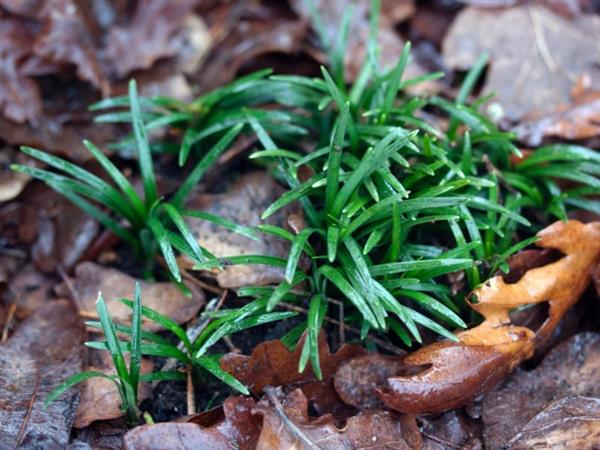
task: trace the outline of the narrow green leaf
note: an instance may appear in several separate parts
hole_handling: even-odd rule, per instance
[[[146,205],[148,207],[154,203],[157,198],[157,191],[152,158],[147,135],[146,129],[142,120],[137,90],[137,86],[135,80],[131,80],[129,84],[129,89],[130,107],[133,120],[133,124],[134,132],[138,154],[140,169],[144,186]]]

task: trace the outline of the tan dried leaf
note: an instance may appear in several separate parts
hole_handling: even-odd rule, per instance
[[[140,283],[143,302],[146,307],[153,309],[179,323],[184,323],[192,319],[198,312],[205,301],[204,293],[193,286],[189,286],[192,293],[191,297],[186,296],[175,284],[167,282],[150,282],[136,279],[115,269],[107,268],[91,262],[85,262],[78,265],[75,270],[75,277],[73,281],[74,300],[81,312],[88,315],[95,315],[95,303],[100,291],[106,302],[109,313],[115,322],[126,323],[130,321],[132,310],[117,299],[122,298],[128,298],[132,300],[136,281]],[[145,330],[156,331],[164,329],[156,323],[143,318],[143,326]],[[69,294],[67,287],[62,285],[59,290],[64,294]]]
[[[556,261],[527,271],[518,282],[509,284],[499,276],[492,278],[473,291],[472,296],[477,298],[477,303],[470,305],[486,318],[482,324],[474,328],[457,334],[460,343],[440,342],[423,348],[405,358],[403,362],[409,366],[425,366],[425,370],[411,376],[389,377],[387,387],[379,390],[378,395],[389,406],[399,411],[418,414],[444,411],[463,406],[477,396],[489,391],[521,362],[532,355],[536,344],[544,342],[568,309],[575,303],[591,281],[592,271],[600,261],[600,222],[584,224],[577,221],[555,223],[540,232],[537,246],[558,250],[565,255]],[[536,332],[526,327],[512,325],[509,315],[510,310],[525,305],[536,304],[549,301],[549,316]]]

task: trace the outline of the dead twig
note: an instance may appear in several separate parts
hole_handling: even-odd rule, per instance
[[[193,370],[192,365],[188,365],[186,372],[187,374],[186,381],[187,379],[187,392],[186,396],[187,402],[187,415],[191,415],[196,413],[196,406],[194,390],[193,381]]]
[[[6,342],[8,338],[8,331],[10,327],[10,325],[16,312],[17,307],[17,303],[11,303],[8,310],[2,333],[1,340],[2,343]]]
[[[34,404],[37,397],[37,392],[39,387],[40,379],[40,372],[36,362],[35,380],[33,390],[28,403],[27,409],[17,436],[15,444],[15,448],[19,448],[24,437],[27,426],[30,419]]]
[[[320,450],[320,447],[317,445],[297,426],[289,418],[285,412],[282,405],[277,397],[277,388],[265,387],[264,391],[267,397],[274,408],[277,416],[285,427],[304,444],[311,450]]]

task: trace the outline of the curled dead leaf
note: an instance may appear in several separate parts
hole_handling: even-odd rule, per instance
[[[59,286],[58,291],[65,295],[72,294],[81,314],[94,315],[96,299],[100,291],[106,302],[109,313],[115,322],[126,323],[130,321],[132,310],[117,300],[120,298],[132,298],[136,281],[140,282],[143,302],[146,307],[153,309],[179,323],[185,323],[194,317],[205,302],[204,292],[190,285],[192,296],[186,296],[174,283],[164,282],[150,282],[136,279],[115,269],[107,268],[91,262],[85,262],[78,265],[75,269],[75,276],[72,282],[73,291],[71,293],[66,285]],[[143,328],[149,331],[157,331],[163,329],[157,324],[143,317]]]
[[[586,224],[576,221],[555,223],[541,231],[536,244],[541,247],[560,251],[564,256],[554,262],[529,270],[516,283],[508,283],[499,276],[489,279],[480,287],[474,290],[470,298],[476,297],[477,302],[471,307],[484,316],[484,322],[477,327],[457,334],[460,343],[440,342],[423,348],[405,358],[402,362],[409,366],[424,367],[423,371],[410,376],[389,377],[387,386],[378,389],[378,396],[389,406],[399,411],[418,414],[444,411],[463,406],[475,397],[488,391],[501,381],[518,364],[532,355],[536,344],[544,342],[567,311],[578,299],[590,282],[593,270],[600,260],[600,223],[596,222]],[[536,332],[526,327],[512,325],[509,312],[516,307],[549,302],[549,316]]]

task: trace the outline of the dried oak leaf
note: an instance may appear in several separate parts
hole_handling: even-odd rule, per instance
[[[117,77],[121,78],[136,70],[150,68],[154,62],[161,58],[169,57],[178,53],[178,47],[181,43],[177,35],[187,15],[199,4],[199,0],[180,0],[173,2],[146,0],[140,0],[131,20],[127,24],[112,27],[107,37],[105,56],[112,66]]]
[[[68,286],[62,285],[57,290],[64,295],[72,294],[80,312],[89,315],[95,314],[95,303],[100,291],[106,302],[109,313],[115,322],[126,323],[130,321],[132,312],[130,308],[118,301],[119,298],[132,298],[136,281],[140,283],[143,302],[146,307],[153,309],[179,323],[185,323],[194,317],[203,305],[205,301],[204,293],[193,286],[189,286],[192,294],[189,298],[179,288],[172,283],[166,282],[150,282],[136,279],[115,269],[107,268],[91,262],[85,262],[76,266],[74,279],[72,281],[73,292],[69,292]],[[152,331],[158,331],[164,329],[159,325],[143,317],[143,328]]]
[[[121,399],[117,388],[113,382],[104,378],[95,377],[87,380],[81,384],[80,388],[81,396],[73,424],[74,428],[83,428],[88,426],[95,421],[115,419],[123,416],[124,412],[121,408]],[[111,375],[116,373],[113,362],[107,351],[100,354],[100,360],[98,365],[89,366],[84,370],[98,371]],[[140,383],[138,393],[138,399],[140,402],[151,395],[153,386],[149,383]],[[142,358],[140,370],[142,374],[147,374],[153,371],[154,365],[148,360]],[[129,354],[125,355],[128,364]]]
[[[477,303],[470,306],[486,318],[482,324],[474,328],[457,334],[460,342],[439,342],[423,348],[407,356],[402,362],[408,366],[427,367],[415,375],[388,378],[388,385],[378,390],[378,395],[386,405],[402,412],[415,413],[440,412],[463,406],[476,397],[490,390],[496,385],[522,361],[533,354],[534,346],[546,340],[564,314],[579,298],[591,280],[591,273],[600,260],[600,221],[586,224],[576,221],[554,223],[540,232],[536,246],[558,250],[563,253],[563,257],[552,263],[527,271],[518,282],[509,285],[499,276],[489,279],[480,287],[474,290],[471,297],[477,297]],[[512,325],[509,311],[520,306],[542,303],[549,302],[549,316],[536,332],[526,327]]]
[[[15,333],[9,339],[6,344],[0,345],[0,448],[45,448],[52,449],[67,448],[72,423],[78,403],[78,394],[74,391],[67,392],[46,408],[44,402],[48,394],[63,381],[81,370],[83,361],[83,342],[86,336],[85,330],[73,305],[67,300],[49,301],[25,321],[20,323]]]
[[[448,66],[463,70],[470,68],[484,51],[490,53],[490,64],[483,93],[495,92],[497,101],[501,104],[507,116],[512,119],[518,119],[533,111],[543,114],[550,113],[560,105],[570,101],[569,94],[572,84],[582,73],[588,73],[593,81],[592,89],[600,89],[600,50],[597,45],[600,40],[600,15],[581,15],[571,20],[566,19],[538,3],[526,3],[500,11],[491,11],[469,7],[460,12],[449,30],[443,45],[443,55]]]
[[[414,418],[387,411],[368,411],[349,418],[341,429],[335,426],[331,415],[325,415],[311,421],[308,416],[308,401],[301,389],[296,389],[285,396],[280,388],[267,388],[267,396],[256,405],[254,413],[263,416],[263,424],[256,450],[286,449],[311,450],[315,449],[328,450],[372,449],[383,450],[411,450],[420,448],[422,444],[420,433],[416,425]]]
[[[197,415],[194,422],[181,423],[171,422],[140,426],[129,431],[124,437],[123,450],[160,450],[164,449],[181,450],[203,449],[208,450],[226,450],[234,448],[240,450],[255,450],[262,421],[251,413],[256,403],[252,398],[244,397],[229,397],[223,404],[223,414],[216,420],[210,419],[209,423],[204,423],[207,413]]]
[[[587,332],[577,335],[553,349],[536,369],[529,371],[519,369],[501,385],[484,397],[482,406],[482,414],[486,445],[490,448],[499,448],[512,441],[522,443],[521,439],[538,434],[539,442],[548,429],[548,443],[551,436],[550,429],[563,432],[563,436],[570,436],[566,427],[572,426],[574,430],[581,419],[575,410],[589,402],[576,400],[573,405],[573,399],[595,398],[596,402],[600,401],[600,386],[598,382],[600,371],[600,334]],[[574,406],[572,420],[562,417],[558,420],[549,421],[563,401]],[[565,448],[548,444],[537,446],[543,448]],[[533,448],[533,445],[516,445],[512,448]],[[571,409],[560,406],[561,414]],[[574,444],[571,448],[587,448]],[[600,425],[596,416],[596,431]],[[596,405],[596,414],[600,411]]]
[[[249,356],[232,353],[226,354],[221,360],[221,367],[246,385],[255,394],[260,394],[268,386],[285,386],[289,388],[299,387],[318,413],[335,412],[339,401],[334,390],[332,378],[336,370],[341,363],[365,352],[364,348],[354,345],[345,344],[334,354],[330,354],[328,344],[324,333],[319,334],[319,357],[324,381],[319,381],[315,376],[309,363],[303,372],[298,373],[298,367],[304,340],[304,336],[298,343],[293,353],[279,340],[268,341],[257,345]]]
[[[186,207],[219,215],[237,224],[254,227],[262,223],[261,216],[268,206],[281,196],[285,190],[265,172],[252,172],[241,177],[224,194],[205,194],[191,197],[186,203]],[[289,243],[270,235],[261,236],[260,240],[254,240],[209,222],[191,218],[188,222],[191,229],[200,244],[218,257],[225,257],[233,255],[254,254],[276,256],[282,258],[287,258]],[[259,265],[234,265],[217,272],[216,279],[220,286],[226,288],[236,288],[248,285],[261,285],[278,283],[284,279],[283,269]],[[266,223],[285,227],[287,217],[296,210],[291,206],[282,209],[269,218]]]

